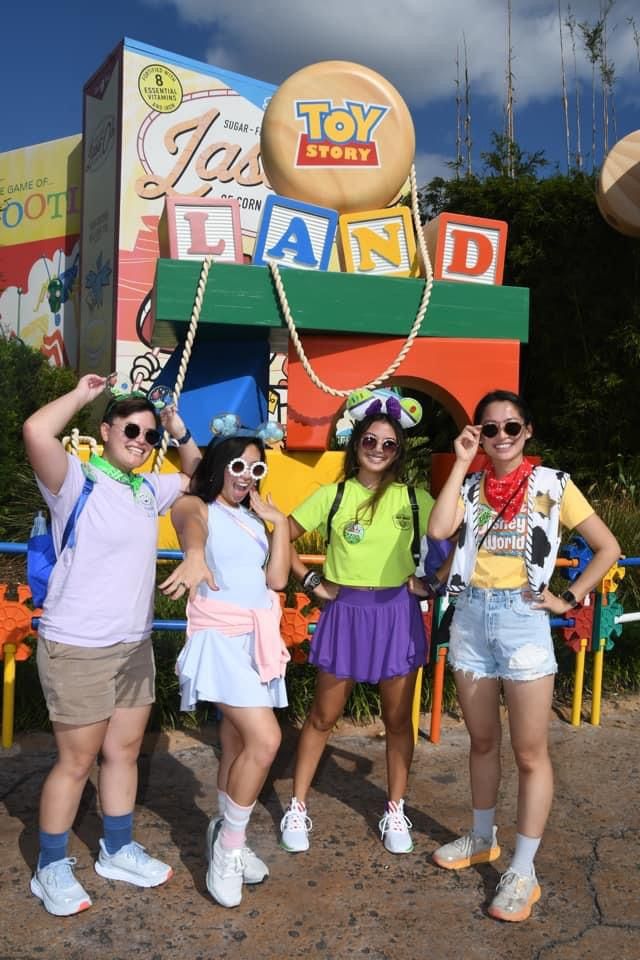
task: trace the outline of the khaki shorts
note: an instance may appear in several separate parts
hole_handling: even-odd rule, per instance
[[[46,701],[51,721],[76,725],[92,724],[109,718],[117,708],[132,708],[153,704],[155,697],[155,665],[151,639],[129,643],[119,642],[109,646],[88,648],[48,640],[40,635],[37,644],[37,663],[40,681]]]

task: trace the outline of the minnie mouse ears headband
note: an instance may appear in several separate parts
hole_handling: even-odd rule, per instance
[[[126,400],[138,398],[147,400],[155,409],[157,413],[167,407],[176,406],[176,400],[172,390],[168,387],[160,384],[154,385],[147,391],[132,388],[130,383],[125,380],[118,382],[118,373],[112,373],[107,379],[106,388],[111,395],[107,409],[112,408],[113,404]]]
[[[417,425],[422,420],[422,407],[418,401],[409,397],[402,397],[391,390],[384,388],[380,388],[372,390],[362,388],[351,393],[347,399],[344,415],[338,422],[336,430],[338,442],[345,446],[353,430],[353,424],[369,416],[379,414],[385,414],[398,422],[403,429],[408,429]]]
[[[282,440],[284,436],[284,432],[280,424],[272,421],[266,421],[253,428],[243,426],[240,419],[236,414],[228,413],[223,413],[214,417],[210,423],[210,430],[215,440],[221,441],[233,437],[257,437],[265,443],[273,443]]]

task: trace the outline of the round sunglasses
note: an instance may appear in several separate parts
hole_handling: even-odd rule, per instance
[[[242,457],[236,457],[228,463],[226,468],[231,475],[235,477],[239,477],[248,472],[253,480],[257,481],[265,477],[268,471],[267,463],[261,461],[257,461],[250,464],[245,461]]]
[[[489,439],[496,437],[501,429],[508,437],[515,438],[521,434],[525,423],[514,419],[510,419],[501,423],[493,422],[488,422],[481,425],[481,435]]]
[[[111,427],[115,427],[121,431],[128,439],[132,440],[138,438],[142,432],[144,441],[150,445],[155,446],[160,442],[161,434],[157,429],[148,429],[144,430],[137,424],[129,422],[122,427],[118,424],[111,424]]]
[[[380,443],[380,438],[373,434],[364,434],[360,440],[360,444],[364,450],[372,451],[378,448],[379,442],[382,453],[390,454],[395,453],[398,449],[398,443],[396,440],[389,438],[383,439]]]

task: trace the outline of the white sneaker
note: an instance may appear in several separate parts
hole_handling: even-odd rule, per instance
[[[125,845],[113,854],[108,853],[104,842],[101,838],[99,842],[100,849],[99,858],[94,864],[95,870],[99,875],[105,878],[124,881],[140,887],[152,887],[162,884],[170,879],[173,875],[173,869],[168,865],[146,854],[145,848],[135,841]]]
[[[497,829],[494,825],[491,837],[483,838],[470,833],[460,837],[453,841],[438,848],[433,855],[433,859],[436,864],[446,869],[462,869],[475,864],[492,862],[500,856],[501,851],[497,841]]]
[[[51,914],[57,916],[67,916],[75,914],[87,909],[92,905],[91,899],[79,882],[74,878],[73,867],[76,862],[76,858],[72,857],[55,861],[42,868],[37,868],[30,882],[30,888],[32,893],[41,900],[46,910]]]
[[[281,835],[281,847],[289,852],[303,852],[309,849],[309,840],[308,835],[313,826],[311,820],[307,814],[305,804],[298,801],[296,797],[293,797],[287,810],[282,818],[280,825]]]
[[[400,799],[397,803],[388,800],[386,812],[379,822],[379,828],[384,845],[388,852],[395,854],[410,853],[414,848],[410,830],[412,823],[404,812],[404,800]]]
[[[206,875],[206,886],[213,898],[222,906],[231,908],[240,905],[242,897],[243,873],[244,866],[242,852],[240,848],[228,850],[221,846],[219,830],[213,843],[212,856]]]
[[[254,852],[249,846],[245,844],[242,849],[242,854],[244,867],[243,872],[243,882],[247,884],[258,884],[264,881],[269,875],[269,868]],[[216,837],[216,828],[218,824],[222,824],[223,818],[221,815],[217,815],[210,820],[207,830],[206,837],[206,852],[207,862],[210,863],[213,855],[213,847]]]

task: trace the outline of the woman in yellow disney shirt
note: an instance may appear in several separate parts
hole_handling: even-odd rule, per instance
[[[519,395],[497,389],[483,398],[477,406],[472,425],[466,425],[454,443],[456,459],[450,475],[434,505],[429,522],[429,535],[444,540],[459,531],[447,588],[458,597],[451,626],[449,660],[454,672],[459,700],[470,737],[470,770],[473,817],[472,832],[438,848],[433,857],[438,866],[457,870],[475,863],[494,861],[500,855],[494,818],[500,778],[501,727],[499,705],[501,683],[508,709],[511,743],[519,773],[515,855],[501,878],[488,912],[497,919],[519,921],[527,919],[540,894],[533,863],[552,803],[553,775],[548,750],[548,728],[556,665],[548,614],[563,615],[580,603],[620,555],[619,544],[565,472],[535,466],[524,457],[524,446],[533,433],[530,413]],[[591,561],[562,596],[554,596],[548,588],[560,544],[560,525],[577,531],[594,551]],[[484,472],[466,475],[480,445],[490,462]]]

